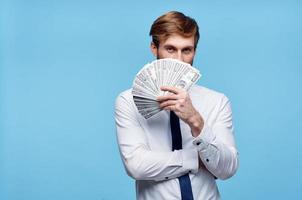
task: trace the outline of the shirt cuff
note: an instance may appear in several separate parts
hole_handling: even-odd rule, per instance
[[[203,146],[203,144],[199,144],[200,142],[203,143],[212,143],[214,141],[215,137],[213,133],[211,128],[209,126],[205,125],[203,128],[201,133],[193,140],[193,144],[199,146]],[[208,145],[204,144],[206,148],[206,146]]]
[[[213,145],[215,138],[215,136],[212,130],[209,126],[204,126],[204,127],[200,135],[193,140],[193,143],[194,145],[197,149],[199,153],[201,159],[203,163],[207,166],[213,165],[215,162],[216,161],[215,156],[217,152],[217,148]]]
[[[184,168],[186,172],[191,173],[197,173],[198,171],[198,151],[195,149],[183,149],[181,153],[182,153],[183,168]]]

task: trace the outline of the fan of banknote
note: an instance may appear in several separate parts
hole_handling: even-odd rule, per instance
[[[148,119],[162,110],[159,106],[159,104],[156,99],[159,96],[166,95],[168,92],[163,91],[159,88],[162,86],[171,86],[184,89],[185,90],[189,90],[190,87],[197,82],[201,75],[198,70],[187,63],[182,62],[174,59],[167,58],[165,59],[159,59],[145,65],[137,74],[133,82],[132,91],[133,98],[136,105],[140,114],[146,119]]]

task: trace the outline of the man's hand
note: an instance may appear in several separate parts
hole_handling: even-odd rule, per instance
[[[199,113],[193,106],[189,95],[185,90],[174,87],[164,86],[160,88],[163,91],[168,91],[173,94],[170,94],[163,96],[158,97],[157,100],[158,101],[161,108],[165,110],[169,110],[174,111],[177,116],[190,126],[193,137],[197,137],[201,132],[202,128],[203,130],[204,123],[203,119]]]

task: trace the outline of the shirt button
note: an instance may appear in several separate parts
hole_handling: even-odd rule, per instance
[[[169,177],[165,177],[166,181],[168,178]]]
[[[209,159],[206,159],[206,162],[209,162]]]

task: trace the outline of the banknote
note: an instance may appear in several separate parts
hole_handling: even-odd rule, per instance
[[[183,89],[187,91],[198,81],[201,76],[200,72],[189,64],[170,58],[164,59],[158,59],[144,65],[138,73],[134,79],[132,87],[132,93],[134,102],[137,108],[139,113],[146,119],[150,118],[158,113],[162,110],[159,106],[159,104],[156,100],[157,97],[163,95],[167,95],[168,92],[165,92],[160,89],[161,86],[171,86]]]

